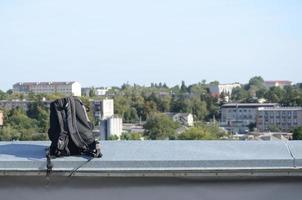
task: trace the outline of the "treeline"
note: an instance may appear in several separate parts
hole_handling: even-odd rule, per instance
[[[154,114],[159,113],[171,112],[178,113],[192,113],[196,121],[210,121],[211,119],[219,117],[219,107],[220,105],[217,98],[213,97],[209,94],[208,85],[204,82],[202,82],[188,86],[184,82],[179,86],[175,86],[171,88],[167,87],[165,83],[153,84],[149,87],[125,84],[120,88],[112,88],[108,93],[108,95],[112,96],[114,100],[115,113],[121,116],[125,122],[137,122],[141,120],[144,121]]]
[[[236,102],[251,103],[257,102],[263,100],[269,103],[278,103],[283,106],[302,106],[302,83],[298,83],[294,85],[281,87],[274,87],[266,88],[264,82],[263,78],[258,76],[259,77],[254,77],[250,80],[248,84],[242,85],[242,87],[233,89],[231,97],[231,100]]]
[[[26,112],[21,108],[17,108],[9,110],[3,110],[4,116],[4,126],[0,128],[0,141],[15,140],[45,140],[49,137],[46,135],[49,125],[49,112],[47,108],[43,104],[39,102],[34,102],[29,105],[28,111]]]
[[[149,139],[215,139],[223,137],[218,127],[215,122],[219,120],[220,116],[219,112],[220,106],[228,101],[247,103],[265,102],[278,103],[284,106],[302,106],[302,83],[289,86],[283,88],[277,87],[266,88],[262,77],[252,77],[248,83],[234,89],[231,95],[222,93],[219,97],[212,97],[209,91],[209,86],[215,84],[219,84],[217,81],[209,83],[202,81],[195,84],[187,85],[184,81],[179,85],[169,87],[164,83],[153,83],[149,86],[124,84],[120,87],[114,87],[108,91],[105,97],[97,97],[94,92],[90,92],[90,97],[82,97],[84,104],[92,111],[90,100],[101,100],[104,98],[113,98],[115,113],[122,117],[124,122],[146,122],[144,126],[146,132],[132,136],[130,135],[124,135],[122,139],[137,139],[142,136]],[[25,140],[46,139],[47,135],[49,111],[41,102],[44,100],[53,100],[64,96],[60,94],[44,95],[35,95],[31,93],[27,95],[15,94],[10,90],[6,92],[0,91],[0,100],[21,99],[25,99],[34,101],[27,112],[20,109],[4,110],[5,125],[0,129],[0,140]],[[175,124],[170,118],[161,114],[166,112],[181,113],[192,113],[197,126],[186,129],[178,134],[179,124]],[[97,119],[93,119],[93,113],[89,112],[89,116],[97,125]]]

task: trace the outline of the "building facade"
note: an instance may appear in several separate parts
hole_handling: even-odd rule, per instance
[[[107,94],[108,90],[112,89],[109,87],[104,88],[100,88],[86,87],[87,88],[83,88],[81,89],[83,97],[84,96],[90,96],[90,93],[93,89],[95,93],[95,96],[105,96]]]
[[[295,128],[299,126],[302,126],[302,107],[270,107],[272,108],[265,107],[267,108],[260,107],[262,108],[258,108],[257,119],[257,129],[260,131],[270,131],[270,129],[275,128],[279,129],[281,131],[290,131]]]
[[[112,136],[110,135],[115,135],[119,137],[122,135],[123,127],[123,121],[121,117],[115,116],[113,116],[107,119],[107,137]]]
[[[112,99],[105,99],[101,101],[101,120],[104,120],[109,118],[113,116],[114,114],[114,100]]]
[[[193,115],[190,113],[178,113],[172,116],[173,121],[175,121],[181,124],[181,125],[188,126],[194,126],[194,122]]]
[[[81,96],[81,85],[77,82],[22,82],[24,83],[20,82],[13,85],[13,91],[14,93],[27,94],[33,92],[31,93],[38,94],[47,94],[60,93],[66,96],[72,96],[70,95],[77,96]]]
[[[244,131],[248,129],[249,125],[254,124],[256,124],[257,114],[258,108],[262,107],[267,108],[265,107],[271,108],[276,107],[279,105],[276,103],[230,103],[222,105],[220,110],[221,114],[220,126],[224,127],[228,130],[232,132],[240,132]]]
[[[267,107],[271,108],[276,107],[279,105],[276,103],[229,103],[221,106],[221,121],[219,121],[223,124],[228,125],[232,124],[232,122],[237,121],[244,121],[245,123],[243,124],[248,125],[251,123],[256,123],[256,120],[258,108],[263,107]]]
[[[120,137],[122,133],[123,129],[123,121],[121,117],[114,115],[114,100],[112,99],[105,99],[100,102],[100,135],[101,139],[106,140],[111,136],[114,135]]]
[[[223,84],[211,85],[209,86],[209,90],[211,95],[214,96],[218,97],[219,96],[223,93],[227,96],[230,96],[232,93],[232,91],[234,88],[241,87],[241,84],[237,83],[233,83],[229,84]]]

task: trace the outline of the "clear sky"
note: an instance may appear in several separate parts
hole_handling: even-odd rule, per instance
[[[208,81],[217,80],[221,82],[247,82],[249,78],[255,75],[260,75],[267,79],[287,79],[302,83],[302,0],[296,0],[146,0],[18,0],[0,0],[0,89],[7,90],[16,82],[33,81],[67,81],[74,80],[78,81],[84,86],[103,86],[120,85],[125,82],[149,85],[152,82],[165,82],[169,85],[179,84],[183,79],[188,84],[200,81],[204,79]]]

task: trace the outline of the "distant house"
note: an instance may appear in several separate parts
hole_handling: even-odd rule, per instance
[[[173,121],[177,122],[182,125],[185,126],[194,126],[194,122],[193,115],[190,113],[165,113],[173,119]]]
[[[209,89],[211,96],[218,97],[223,93],[227,96],[230,96],[232,93],[232,91],[234,88],[241,87],[241,84],[237,83],[231,83],[229,84],[214,84],[209,86]]]
[[[292,82],[287,80],[274,80],[272,81],[266,81],[264,82],[264,86],[268,89],[272,87],[279,87],[283,88],[284,86],[288,86],[292,85]]]
[[[94,91],[96,96],[105,96],[107,94],[108,90],[112,89],[110,87],[102,88],[84,87],[86,88],[82,88],[82,95],[85,96],[90,96],[90,93],[93,89]]]

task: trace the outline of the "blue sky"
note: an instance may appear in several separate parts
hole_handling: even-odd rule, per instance
[[[208,81],[217,80],[221,82],[247,82],[249,78],[255,75],[260,75],[267,79],[287,79],[302,83],[302,2],[298,0],[207,0],[112,0],[108,1],[100,0],[79,1],[75,0],[56,0],[30,1],[0,0],[0,89],[5,90],[9,89],[13,83],[21,81],[66,81],[74,80],[78,81],[84,86],[103,86],[120,85],[125,82],[149,85],[152,82],[165,82],[169,85],[179,84],[183,79],[188,83],[198,82],[204,79]]]

